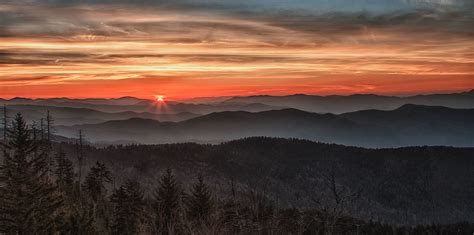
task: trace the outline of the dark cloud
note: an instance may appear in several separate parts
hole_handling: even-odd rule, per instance
[[[147,36],[160,36],[162,40],[171,42],[194,43],[208,42],[222,39],[216,33],[232,32],[236,35],[251,35],[259,38],[263,42],[279,45],[288,42],[277,38],[286,36],[281,31],[263,26],[272,26],[286,30],[311,34],[315,37],[313,42],[320,43],[339,40],[341,36],[364,34],[371,30],[382,30],[415,34],[432,34],[441,35],[441,38],[452,37],[473,37],[474,31],[474,11],[463,11],[456,9],[407,9],[391,12],[380,13],[367,11],[351,12],[324,12],[314,13],[302,10],[288,10],[272,11],[265,8],[252,10],[238,4],[220,3],[213,1],[133,1],[134,8],[127,8],[117,3],[127,4],[131,1],[97,1],[105,5],[93,7],[85,5],[74,5],[72,1],[36,1],[37,4],[32,4],[25,6],[13,3],[2,11],[0,6],[0,36],[7,37],[42,37],[69,37],[77,35],[90,35],[110,37]],[[177,14],[188,18],[178,19],[134,21],[133,17],[139,17],[141,13],[157,17],[163,14]],[[232,20],[251,20],[258,24],[243,24]],[[130,20],[113,18],[125,14],[129,15]],[[43,2],[66,5],[46,6],[38,2]],[[199,10],[212,13],[207,15],[198,14]],[[226,20],[214,21],[211,17],[220,17]],[[152,7],[139,7],[147,4],[152,4]],[[426,3],[431,1],[417,1]]]
[[[46,65],[58,65],[66,63],[75,63],[87,61],[92,60],[96,57],[99,57],[99,55],[94,55],[83,53],[57,52],[42,51],[30,52],[22,50],[0,50],[0,64],[10,64],[33,65],[39,66]]]
[[[292,57],[280,56],[249,55],[231,54],[191,54],[158,54],[154,53],[144,54],[135,54],[131,53],[117,54],[91,54],[81,53],[55,52],[39,51],[34,53],[2,50],[0,52],[0,64],[16,64],[42,66],[43,65],[62,65],[70,63],[84,63],[108,64],[117,62],[123,59],[143,59],[143,60],[156,58],[165,59],[182,62],[190,62],[207,63],[211,62],[228,63],[256,63],[277,61],[282,62],[301,61],[301,59]]]
[[[382,15],[373,15],[367,12],[347,14],[349,13],[334,13],[315,16],[303,16],[292,14],[278,15],[262,19],[270,25],[303,32],[312,33],[329,36],[338,35],[349,35],[353,34],[366,33],[370,30],[393,30],[397,32],[402,32],[414,34],[430,33],[445,34],[448,36],[458,35],[473,36],[474,30],[474,13],[450,12],[428,11],[414,11],[412,12],[398,12]]]

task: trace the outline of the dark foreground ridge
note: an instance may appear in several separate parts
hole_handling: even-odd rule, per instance
[[[301,208],[316,207],[315,200],[326,200],[329,204],[332,197],[328,185],[328,177],[334,177],[338,189],[347,196],[357,193],[357,199],[347,204],[344,210],[351,215],[361,218],[408,224],[425,223],[451,223],[465,220],[474,221],[474,204],[470,201],[474,193],[470,186],[474,183],[474,172],[470,169],[474,162],[474,148],[428,147],[413,147],[393,149],[368,149],[320,143],[305,140],[253,137],[215,145],[202,145],[191,143],[155,145],[111,146],[105,148],[88,147],[86,151],[91,161],[111,162],[118,181],[122,181],[128,178],[139,178],[147,188],[153,188],[153,180],[157,172],[169,167],[175,170],[179,178],[184,182],[191,182],[198,173],[203,173],[221,196],[229,195],[231,184],[244,190],[250,188],[259,191],[264,191],[268,198],[278,202],[280,206]],[[62,145],[72,156],[74,152],[73,146]]]
[[[368,149],[320,143],[305,140],[257,137],[242,139],[216,145],[205,145],[190,143],[176,144],[113,146],[101,148],[84,145],[82,137],[75,144],[51,142],[49,128],[42,130],[28,128],[20,115],[16,115],[4,144],[0,172],[0,231],[9,234],[48,234],[57,232],[87,234],[204,234],[215,233],[287,234],[291,232],[314,234],[416,234],[424,233],[467,234],[473,233],[474,209],[473,199],[474,172],[471,168],[474,164],[474,148],[432,147],[412,147],[393,149]]]

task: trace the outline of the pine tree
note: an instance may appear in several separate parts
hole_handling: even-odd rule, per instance
[[[45,129],[44,124],[44,118],[41,118],[40,121],[40,134],[41,140],[44,140]]]
[[[60,148],[56,154],[55,157],[55,168],[56,166],[55,172],[54,170],[56,180],[56,184],[61,191],[69,195],[73,192],[74,182],[74,167],[72,161],[67,158],[66,159],[66,154],[63,152],[61,148]]]
[[[111,213],[106,195],[107,194],[106,185],[112,182],[111,173],[103,163],[96,162],[95,166],[91,167],[86,177],[83,188],[84,192],[80,197],[85,199],[82,208],[86,206],[92,206],[94,220],[93,225],[96,231],[101,234],[106,233],[110,233]]]
[[[204,180],[202,175],[199,175],[196,183],[192,186],[190,194],[187,200],[187,212],[189,217],[194,220],[198,220],[202,222],[206,222],[208,220],[213,208],[214,203],[212,197],[211,192],[207,184],[205,184]]]
[[[54,172],[56,184],[60,192],[65,195],[65,199],[61,212],[61,224],[60,231],[67,234],[95,234],[96,232],[93,226],[94,218],[94,211],[93,204],[89,203],[77,193],[76,182],[74,171],[74,166],[71,160],[68,159],[62,148],[59,148],[55,156],[55,168]]]
[[[47,152],[47,159],[48,169],[52,170],[53,169],[55,164],[54,160],[51,156],[52,150],[52,137],[54,126],[53,128],[54,121],[52,116],[51,115],[49,110],[47,111],[46,120],[46,139],[43,139],[40,146],[44,152]],[[48,172],[48,176],[50,176],[54,173],[51,171],[52,172]]]
[[[143,190],[138,182],[129,180],[122,186],[118,189],[115,190],[111,197],[111,201],[114,205],[114,219],[112,231],[115,234],[135,234],[137,233],[140,220],[143,216],[144,205],[143,196]]]
[[[48,166],[46,161],[47,157],[45,152],[37,152],[39,143],[31,138],[31,134],[21,114],[17,114],[13,123],[11,130],[9,130],[9,140],[4,151],[4,159],[3,164],[0,169],[0,232],[18,234],[42,234],[51,233],[54,229],[56,225],[56,213],[58,209],[62,204],[62,200],[58,197],[55,189],[46,176],[48,170]]]
[[[4,103],[3,110],[2,124],[3,134],[3,140],[6,144],[7,141],[8,127],[8,119],[7,108],[5,104]]]
[[[98,234],[95,229],[93,225],[94,219],[94,211],[93,206],[89,204],[88,206],[83,207],[73,204],[71,208],[70,214],[66,221],[62,231],[67,231],[66,235],[67,234],[78,234],[76,235],[85,234]]]
[[[95,166],[91,167],[90,171],[86,177],[84,184],[84,188],[86,189],[88,194],[91,198],[93,201],[97,201],[100,197],[105,195],[106,191],[105,183],[110,183],[112,182],[111,173],[107,168],[104,163],[96,162]]]
[[[128,196],[129,200],[130,210],[129,216],[130,215],[133,217],[138,221],[143,215],[144,197],[144,193],[141,185],[136,181],[128,180],[125,185],[126,192]]]
[[[111,201],[114,205],[114,210],[113,212],[114,216],[114,220],[113,224],[112,231],[115,234],[128,234],[125,232],[129,226],[128,223],[128,211],[129,213],[128,206],[128,196],[124,186],[122,186],[115,190],[111,197]]]
[[[79,185],[78,183],[79,196],[83,197],[82,196],[82,179],[83,179],[82,175],[84,162],[83,143],[83,135],[82,130],[79,130],[79,137],[76,142],[77,151],[78,169],[78,177],[79,177],[78,181]]]
[[[156,226],[159,231],[166,234],[171,230],[176,229],[175,226],[178,222],[179,218],[179,214],[181,203],[181,199],[182,191],[170,168],[168,168],[161,178],[159,182],[159,187],[155,191],[154,200],[155,198],[155,212],[157,217]]]
[[[51,115],[50,116],[50,112],[48,109],[46,119],[47,130],[46,128],[47,136],[47,141],[50,143],[52,139],[53,129],[53,125],[54,121]]]

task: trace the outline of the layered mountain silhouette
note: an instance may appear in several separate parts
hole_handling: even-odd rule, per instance
[[[208,114],[213,112],[232,111],[240,111],[257,112],[285,108],[280,106],[273,106],[257,103],[248,103],[224,102],[199,104],[174,102],[158,103],[151,100],[146,100],[129,97],[123,97],[125,98],[113,99],[74,99],[62,98],[40,99],[15,98],[8,100],[0,99],[0,104],[11,105],[29,105],[55,107],[82,108],[91,109],[103,112],[126,112],[128,111],[141,113],[143,112],[165,114],[187,113],[204,114]]]
[[[258,96],[236,97],[227,100],[227,102],[252,103],[259,103],[269,105],[276,105],[294,108],[311,112],[340,114],[341,113],[370,109],[387,110],[392,110],[405,104],[412,104],[432,106],[441,106],[465,109],[474,108],[474,89],[467,92],[448,94],[420,95],[406,97],[371,95],[373,94],[361,95],[339,96],[319,96],[305,95],[275,96]]]
[[[8,105],[8,112],[14,114],[20,112],[28,123],[32,123],[33,121],[38,122],[41,118],[45,118],[49,110],[54,119],[54,124],[59,125],[93,124],[100,123],[112,120],[124,120],[134,118],[152,119],[162,121],[182,121],[196,117],[201,115],[188,112],[176,113],[159,113],[159,114],[147,112],[137,113],[139,112],[128,111],[113,113],[104,112],[86,108],[57,107],[53,106],[24,105]]]
[[[197,98],[180,102],[167,102],[163,104],[158,104],[152,100],[133,98],[135,97],[124,97],[116,99],[74,99],[62,98],[40,99],[15,98],[8,100],[0,99],[0,104],[15,105],[33,105],[92,109],[104,112],[123,112],[130,111],[134,112],[165,113],[177,113],[188,112],[202,115],[215,112],[232,111],[240,111],[257,112],[288,108],[292,108],[310,112],[339,114],[349,112],[372,109],[383,110],[393,110],[405,104],[412,104],[432,106],[443,106],[452,108],[465,109],[474,108],[474,90],[467,92],[447,94],[421,95],[406,97],[372,95],[330,96],[299,95],[281,96],[262,96],[228,97]]]
[[[110,121],[98,124],[68,126],[58,126],[58,134],[69,137],[77,135],[79,129],[86,133],[90,141],[97,142],[126,140],[143,143],[203,142],[208,143],[214,143],[246,137],[255,136],[264,136],[307,139],[323,142],[366,147],[390,147],[424,145],[474,146],[474,109],[456,109],[432,106],[406,105],[391,111],[369,110],[338,115],[330,114],[319,114],[293,109],[274,110],[254,113],[241,111],[233,112],[218,112],[179,122],[160,122],[155,120],[138,118],[123,120]]]

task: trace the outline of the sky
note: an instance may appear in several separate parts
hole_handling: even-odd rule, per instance
[[[245,0],[239,1],[207,0],[0,0],[0,98],[23,97],[41,98],[54,97],[68,97],[75,98],[100,97],[107,98],[129,96],[144,98],[160,95],[176,100],[196,97],[248,95],[283,95],[299,93],[322,95],[368,93],[391,95],[406,95],[466,91],[474,88],[474,1],[470,0]]]

